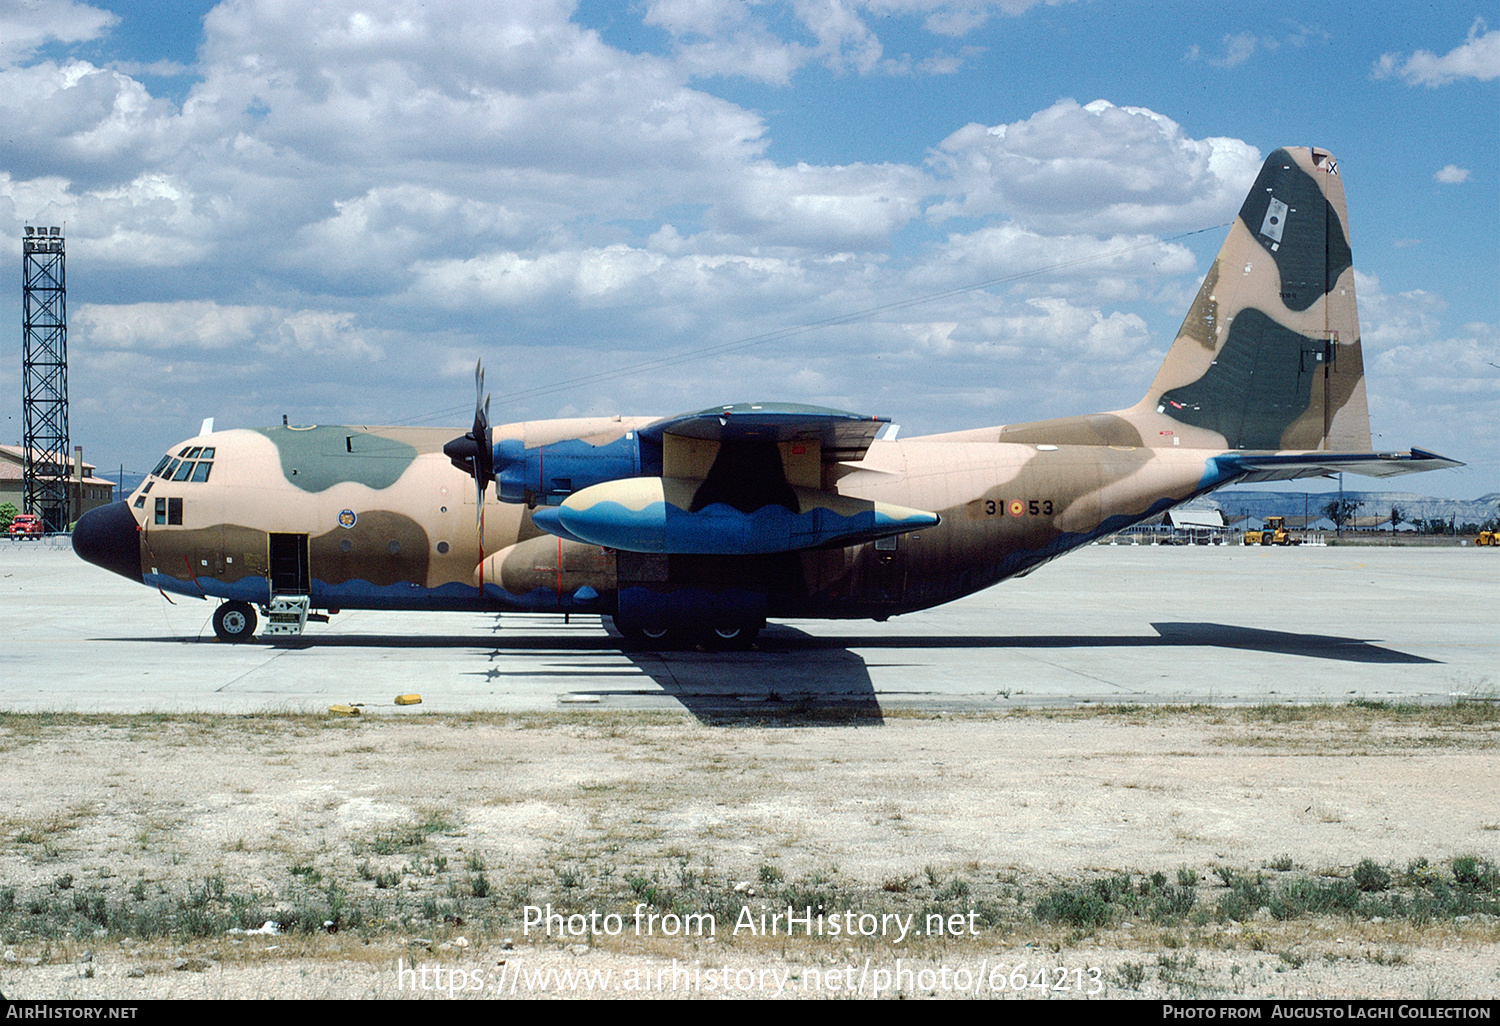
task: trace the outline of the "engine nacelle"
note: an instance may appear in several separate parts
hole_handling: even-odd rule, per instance
[[[596,446],[578,438],[527,449],[521,439],[502,440],[494,445],[495,468],[498,494],[502,502],[550,505],[557,505],[576,491],[602,482],[638,476],[642,471],[641,440],[637,432],[632,431],[611,442]]]

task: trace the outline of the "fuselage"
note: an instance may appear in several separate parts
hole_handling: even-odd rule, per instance
[[[1083,543],[1148,517],[1214,486],[1202,451],[1137,446],[998,442],[1002,430],[872,443],[860,461],[832,464],[824,487],[843,496],[938,512],[942,522],[917,531],[853,545],[831,545],[769,555],[641,556],[559,538],[534,526],[528,506],[486,496],[481,519],[474,482],[441,452],[455,428],[317,426],[222,431],[182,441],[124,504],[138,534],[140,581],[182,595],[266,604],[274,591],[303,591],[316,609],[350,608],[615,612],[621,590],[638,581],[693,597],[743,593],[754,596],[755,616],[883,617],[944,603],[1020,574]],[[580,437],[602,447],[655,418],[536,421],[496,429],[496,438],[518,437],[531,447]],[[127,573],[128,554],[110,567]]]

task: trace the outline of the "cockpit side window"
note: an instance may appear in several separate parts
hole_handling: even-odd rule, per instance
[[[169,454],[162,458],[162,459],[151,473],[153,475],[160,475],[163,470],[170,462],[172,458]]]
[[[210,461],[201,461],[196,464],[191,479],[192,482],[207,482],[213,465]]]
[[[183,499],[175,497],[171,498],[159,497],[154,502],[154,522],[158,525],[181,525],[183,521]]]

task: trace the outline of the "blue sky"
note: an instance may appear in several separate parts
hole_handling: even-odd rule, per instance
[[[485,358],[498,421],[591,413],[668,413],[754,398],[810,402],[894,417],[911,434],[1124,407],[1143,393],[1224,233],[1258,165],[1278,145],[1320,145],[1337,154],[1348,192],[1373,426],[1378,448],[1427,447],[1471,466],[1402,483],[1463,498],[1500,490],[1500,11],[1496,4],[1156,4],[958,0],[727,0],[245,3],[0,3],[0,220],[18,265],[23,224],[68,224],[72,434],[99,466],[141,470],[209,415],[222,427],[279,422],[464,422],[474,358]],[[19,358],[0,365],[4,441],[21,435]],[[991,280],[1002,283],[787,336],[783,331]],[[0,301],[0,314],[19,326],[19,281]],[[769,334],[780,337],[704,356],[705,349]],[[630,373],[636,364],[665,357],[666,371]]]

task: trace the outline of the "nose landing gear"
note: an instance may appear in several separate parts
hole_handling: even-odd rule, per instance
[[[257,617],[253,606],[245,602],[236,600],[222,603],[214,613],[213,620],[214,631],[219,640],[231,643],[239,643],[252,640],[257,624]]]

